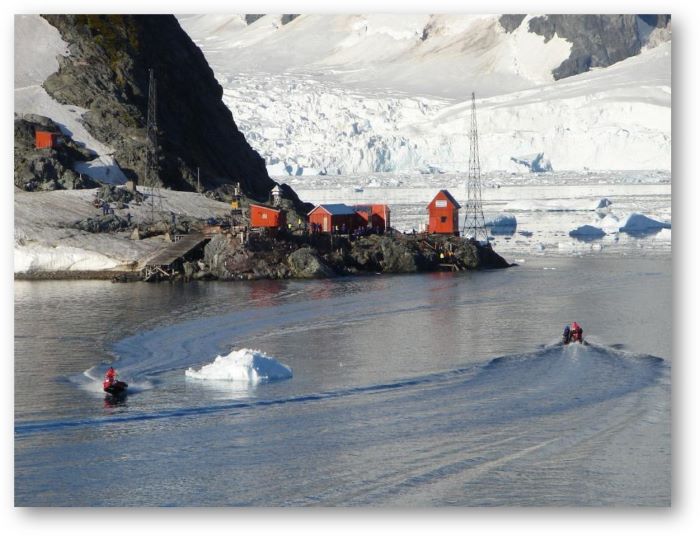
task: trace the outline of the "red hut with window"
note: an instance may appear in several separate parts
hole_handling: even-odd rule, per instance
[[[57,146],[58,140],[58,134],[54,132],[45,131],[37,130],[35,133],[35,146],[37,149],[46,148],[52,148]]]
[[[254,228],[270,228],[279,229],[285,226],[285,214],[281,209],[265,206],[263,205],[251,204],[249,208],[250,216],[250,225]]]
[[[361,220],[360,225],[368,227],[377,232],[383,233],[390,228],[390,210],[388,205],[382,204],[374,204],[370,205],[356,205],[353,207]]]
[[[437,234],[446,234],[459,235],[459,213],[460,205],[448,191],[443,189],[439,191],[427,207],[429,215],[428,233]]]
[[[342,204],[326,204],[322,205],[317,205],[313,210],[308,213],[308,220],[312,231],[325,232],[350,232],[358,227],[360,218],[353,207]]]

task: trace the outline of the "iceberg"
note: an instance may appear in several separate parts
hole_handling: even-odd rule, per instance
[[[624,232],[632,236],[639,237],[649,236],[657,233],[663,229],[671,229],[671,223],[658,221],[639,213],[632,213],[627,219],[625,224],[619,228],[620,232]]]
[[[613,204],[612,203],[608,198],[601,198],[596,207],[594,208],[597,210],[605,209],[606,208]]]
[[[500,214],[493,218],[486,219],[485,225],[493,235],[510,235],[514,234],[517,227],[517,221],[515,216],[510,214]]]
[[[590,225],[583,225],[569,232],[569,236],[581,240],[586,241],[601,238],[607,234],[600,228]]]
[[[189,368],[184,372],[187,377],[203,380],[212,380],[242,382],[255,385],[261,383],[292,378],[292,369],[273,358],[258,350],[244,348],[239,350],[234,350],[226,356],[217,356],[213,362],[198,369]]]

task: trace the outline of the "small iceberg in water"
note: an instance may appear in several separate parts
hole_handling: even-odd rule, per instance
[[[485,226],[494,235],[511,235],[515,233],[517,226],[517,221],[515,216],[511,214],[500,214],[492,218],[486,219]]]
[[[255,384],[292,378],[292,369],[260,351],[245,348],[236,350],[225,356],[218,355],[212,363],[203,366],[198,370],[189,367],[185,372],[187,377],[203,380],[210,380],[244,382],[250,384]]]
[[[671,224],[670,223],[658,221],[639,213],[633,213],[628,218],[626,222],[619,230],[626,233],[631,236],[643,238],[643,237],[653,235],[664,229],[671,229]]]
[[[569,232],[569,236],[570,236],[579,240],[586,241],[594,240],[602,237],[607,234],[601,228],[590,225],[583,225]]]
[[[595,208],[595,210],[603,210],[609,208],[612,204],[612,202],[607,198],[601,198]]]

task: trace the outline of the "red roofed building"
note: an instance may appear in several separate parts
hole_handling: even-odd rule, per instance
[[[361,219],[353,208],[344,204],[326,204],[322,205],[317,205],[313,210],[308,213],[308,220],[313,232],[316,229],[320,232],[350,232],[360,226]]]
[[[361,220],[361,225],[369,227],[374,230],[380,232],[384,232],[390,228],[390,210],[388,205],[380,204],[373,204],[371,205],[356,205],[353,207]]]
[[[459,235],[459,213],[460,205],[448,191],[443,189],[439,191],[427,207],[429,215],[428,233],[437,234],[446,234]]]
[[[57,133],[37,130],[35,133],[35,146],[37,149],[44,148],[52,148],[57,145],[58,135]]]
[[[250,218],[250,225],[254,228],[273,228],[278,229],[284,227],[285,223],[285,215],[283,211],[277,208],[268,207],[263,205],[251,204],[249,208]]]

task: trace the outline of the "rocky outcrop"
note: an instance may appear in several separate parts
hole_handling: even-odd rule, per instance
[[[254,247],[247,247],[230,235],[226,234],[215,235],[204,249],[203,270],[207,275],[220,280],[263,279],[283,279],[293,277],[303,277],[294,275],[288,266],[287,259],[289,248],[274,241],[265,244],[261,247],[259,243]]]
[[[146,198],[143,194],[137,191],[133,192],[125,188],[120,188],[113,185],[102,185],[96,193],[97,198],[108,203],[114,203],[118,205],[125,205],[131,202],[135,202],[139,203],[143,202]]]
[[[37,115],[28,115],[14,119],[14,185],[28,191],[42,190],[73,189],[94,188],[97,184],[88,177],[79,175],[72,168],[75,162],[92,158],[90,152],[79,146],[69,137],[60,133],[59,126],[49,118]],[[35,134],[38,130],[52,132],[59,134],[58,143],[55,147],[37,149],[35,143]]]
[[[529,30],[537,34],[543,35],[546,41],[552,38],[555,34],[571,42],[572,46],[570,57],[552,72],[556,80],[587,71],[595,67],[605,67],[639,53],[642,45],[638,30],[636,15],[549,15],[530,19]]]
[[[309,247],[305,247],[296,250],[290,254],[287,261],[291,271],[291,276],[297,278],[316,278],[331,277],[335,275],[334,271],[322,261],[317,252]]]
[[[452,266],[459,270],[468,270],[509,267],[508,263],[489,246],[484,246],[476,242],[450,236],[433,236],[429,238],[409,235],[383,236],[374,235],[358,239],[352,243],[348,256],[352,266],[361,271],[373,271],[387,273],[410,273],[424,271],[434,271],[440,269],[441,265]]]
[[[514,14],[504,14],[499,18],[499,22],[506,32],[510,33],[519,27],[526,15]]]
[[[132,224],[130,220],[115,214],[108,214],[88,218],[77,222],[73,226],[74,228],[91,233],[106,233],[122,231],[132,228]]]
[[[265,14],[247,14],[243,17],[247,25],[251,25],[252,24],[261,18],[265,16]],[[282,26],[284,26],[298,17],[299,17],[299,14],[283,14],[280,19]]]
[[[58,58],[60,69],[43,83],[46,90],[57,101],[86,108],[84,124],[92,136],[115,150],[114,156],[127,177],[142,179],[145,163],[145,133],[149,69],[154,68],[157,84],[157,113],[159,148],[159,176],[164,185],[176,189],[193,190],[197,183],[197,168],[204,189],[214,189],[224,184],[240,181],[244,194],[263,201],[274,184],[267,174],[263,160],[248,144],[238,129],[229,110],[221,99],[223,92],[200,50],[180,27],[175,17],[167,15],[44,15],[45,19],[59,30],[62,39],[69,44],[70,56]]]
[[[430,252],[421,251],[418,242],[392,238],[387,236],[372,235],[358,239],[352,244],[348,254],[351,266],[363,271],[368,271],[394,273],[413,273],[430,264],[434,255]]]
[[[511,265],[488,246],[451,236],[398,235],[370,235],[350,241],[345,237],[335,237],[331,243],[329,236],[263,238],[258,237],[245,244],[230,235],[216,235],[206,247],[203,261],[208,275],[223,280],[304,278],[321,278],[362,273],[410,273],[436,271],[443,269],[466,270],[504,268]]]
[[[670,15],[546,15],[535,17],[529,20],[528,31],[543,36],[546,43],[556,35],[572,43],[570,56],[560,65],[552,71],[554,78],[559,79],[582,73],[596,67],[604,67],[638,54],[644,44],[644,35],[640,28],[640,22],[651,27],[663,28],[670,24]],[[524,19],[524,15],[502,15],[499,19],[500,24],[508,33],[518,28]]]

